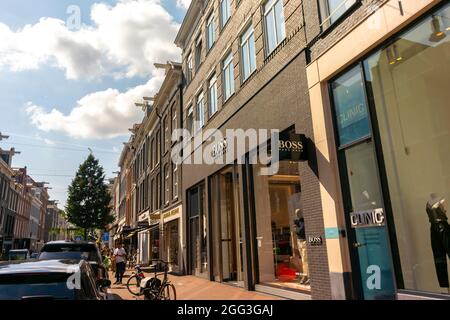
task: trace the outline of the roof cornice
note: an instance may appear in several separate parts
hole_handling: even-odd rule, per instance
[[[186,40],[193,28],[196,22],[198,17],[201,13],[204,5],[204,0],[192,0],[192,1],[188,9],[174,42],[176,46],[182,49],[184,48]]]

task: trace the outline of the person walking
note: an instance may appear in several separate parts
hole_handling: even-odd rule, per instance
[[[118,247],[114,250],[114,257],[116,264],[116,283],[114,284],[122,284],[122,279],[125,272],[126,262],[125,263],[127,254],[124,248],[122,243],[120,243]]]

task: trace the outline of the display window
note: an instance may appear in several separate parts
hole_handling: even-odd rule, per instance
[[[172,221],[171,221],[164,224],[165,246],[165,259],[170,263],[169,267],[171,271],[179,271],[179,220],[177,219]]]
[[[345,206],[347,216],[357,212],[383,213],[384,223],[355,229],[356,239],[350,246],[359,252],[359,270],[365,298],[386,298],[396,290],[391,282],[393,263],[397,272],[396,285],[400,289],[442,294],[449,294],[450,227],[448,223],[448,202],[450,198],[450,110],[449,106],[450,94],[448,87],[450,80],[450,4],[445,4],[420,20],[408,29],[392,39],[382,48],[350,70],[331,82],[330,89],[333,100],[343,192],[350,201]],[[374,267],[379,267],[380,280],[376,282],[376,272],[368,272],[366,268],[377,271]]]
[[[258,264],[259,268],[258,273],[259,283],[266,285],[304,291],[310,291],[310,279],[308,249],[306,234],[307,228],[304,218],[301,197],[301,184],[297,162],[281,161],[278,173],[272,176],[261,175],[260,165],[253,165],[253,173],[255,198],[256,231]]]

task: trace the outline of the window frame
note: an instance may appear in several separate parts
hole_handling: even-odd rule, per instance
[[[196,104],[196,120],[197,122],[196,133],[198,132],[204,127],[205,123],[205,114],[204,116],[205,110],[205,102],[204,95],[203,91],[197,95]],[[199,110],[200,100],[201,102],[202,107],[202,111],[200,114]]]
[[[240,35],[239,40],[239,50],[241,58],[241,80],[243,84],[257,69],[256,52],[256,46],[254,34],[254,28],[252,24],[249,24],[242,34]],[[252,65],[251,61],[250,46],[250,39],[253,38],[253,46],[255,51],[254,54],[254,68],[252,71],[251,65]],[[244,46],[247,45],[247,51],[246,53],[249,65],[248,66],[249,72],[247,76],[245,76],[245,69],[246,67],[244,63],[246,61],[243,59],[244,55]]]
[[[233,95],[235,93],[234,72],[234,57],[232,52],[229,52],[226,56],[222,61],[222,78],[223,86],[222,84],[223,92],[223,101],[225,102],[229,100]],[[228,97],[227,95],[227,89],[226,85],[227,83],[226,78],[227,74],[229,77],[229,81],[230,89]],[[230,61],[227,63],[228,59]]]
[[[265,37],[264,37],[266,44],[266,56],[269,56],[280,44],[286,37],[286,31],[284,11],[284,5],[283,0],[268,0],[263,2],[262,6],[262,10],[264,25],[264,29]],[[277,21],[275,11],[275,6],[281,1],[283,16],[283,24],[284,36],[280,39],[278,39],[277,28]],[[276,43],[273,48],[269,48],[268,28],[267,17],[269,13],[273,13],[274,27],[274,32],[276,39]],[[266,10],[266,6],[273,1],[273,3]]]
[[[230,0],[219,0],[219,7],[220,25],[221,29],[223,29],[227,24],[231,17],[231,5]],[[223,12],[224,14],[223,7],[223,3],[226,2],[227,4],[227,9],[226,7],[227,15],[226,20],[222,19],[224,18]]]
[[[216,41],[215,31],[214,12],[211,12],[206,21],[206,36],[207,48],[207,52],[209,52],[212,48],[214,45]],[[211,31],[212,33],[212,34],[210,33]]]
[[[209,78],[208,83],[208,117],[209,119],[218,112],[218,101],[217,92],[218,94],[217,85],[217,76],[218,75],[214,74]],[[212,102],[214,101],[215,110],[212,113]],[[212,88],[214,90],[214,94],[215,96],[213,100],[211,92]]]

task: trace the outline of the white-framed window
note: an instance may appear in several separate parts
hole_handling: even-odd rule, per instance
[[[170,144],[170,140],[171,136],[170,137],[169,119],[169,115],[168,113],[165,117],[163,122],[164,126],[164,153],[168,151],[168,148]]]
[[[172,132],[177,129],[178,129],[179,125],[178,124],[177,107],[177,106],[175,103],[172,107],[171,111],[172,115]],[[170,140],[171,142],[171,138],[170,136]]]
[[[234,70],[233,57],[232,53],[229,53],[227,57],[223,60],[223,87],[224,101],[228,100],[234,92]]]
[[[204,102],[204,96],[203,92],[197,96],[196,113],[197,126],[196,130],[198,131],[204,126],[205,122],[204,116],[205,111]]]
[[[231,9],[230,0],[220,0],[220,18],[221,28],[223,28],[231,17]]]
[[[174,163],[172,165],[173,169],[172,173],[173,187],[173,199],[177,199],[178,197],[178,165]]]
[[[324,28],[328,28],[332,24],[336,22],[341,16],[355,4],[359,0],[319,0],[320,11],[321,17],[321,26]]]
[[[193,52],[189,53],[187,60],[186,71],[186,79],[187,83],[190,83],[192,79],[193,71],[193,58],[192,53]]]
[[[282,0],[268,0],[264,6],[264,15],[266,34],[267,48],[267,52],[271,53],[285,37],[285,22],[283,8],[283,4]]]
[[[207,36],[207,47],[208,51],[210,50],[213,45],[215,41],[215,31],[214,18],[214,14],[210,14],[210,15],[207,20],[206,30]]]
[[[217,79],[216,75],[214,75],[210,78],[208,86],[208,111],[209,117],[210,117],[216,113],[218,108],[217,103]]]
[[[243,35],[241,37],[240,45],[241,49],[242,73],[242,79],[245,80],[256,70],[256,57],[255,48],[254,31],[253,26],[250,25]]]
[[[170,175],[169,166],[167,163],[164,167],[164,202],[166,205],[169,204],[170,200],[170,187],[169,183]]]
[[[194,115],[193,109],[192,105],[187,109],[186,126],[187,130],[192,134],[193,133]]]
[[[196,41],[195,54],[195,67],[197,71],[202,62],[202,41],[201,36],[199,36]]]

